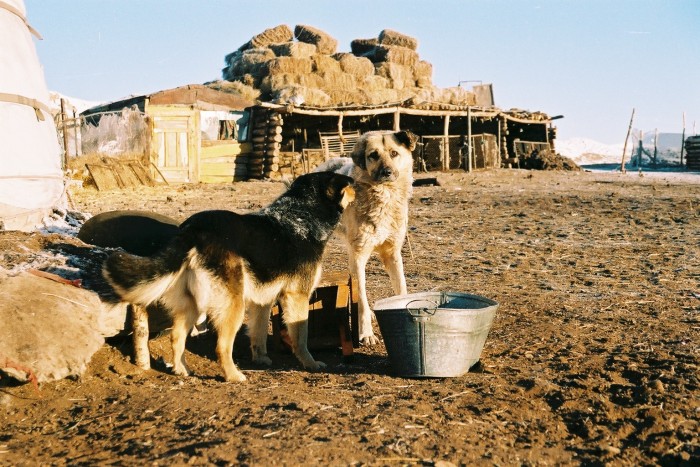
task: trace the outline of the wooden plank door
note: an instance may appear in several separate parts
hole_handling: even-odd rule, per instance
[[[198,150],[196,116],[194,112],[183,111],[182,113],[169,112],[168,114],[159,114],[153,115],[152,150],[151,158],[168,182],[196,182],[198,178]]]

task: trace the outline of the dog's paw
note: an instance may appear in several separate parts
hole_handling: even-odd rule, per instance
[[[360,338],[360,345],[363,346],[373,346],[377,345],[381,342],[380,341],[374,334]]]
[[[312,361],[311,363],[304,365],[305,369],[313,371],[314,370],[319,370],[326,367],[325,363],[321,361]]]
[[[187,368],[183,367],[173,367],[172,370],[173,374],[177,376],[190,376],[190,373]]]
[[[230,373],[226,375],[225,374],[225,378],[226,382],[243,382],[247,380],[247,379],[243,373],[237,370]]]
[[[255,364],[266,366],[271,366],[272,364],[272,360],[266,355],[261,355],[263,356],[258,356],[252,359]]]

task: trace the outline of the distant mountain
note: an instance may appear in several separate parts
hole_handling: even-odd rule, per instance
[[[555,140],[555,148],[558,153],[571,159],[579,165],[608,164],[618,164],[622,161],[623,143],[609,145],[585,138],[572,138],[565,140]],[[658,133],[658,139],[656,160],[658,164],[674,165],[680,161],[680,151],[682,135],[678,133]],[[647,132],[642,139],[642,146],[644,150],[643,159],[644,164],[651,163],[654,150],[654,132]],[[631,162],[633,157],[638,153],[639,141],[639,130],[633,130],[627,145],[626,161]]]
[[[564,140],[555,140],[555,148],[558,153],[571,159],[579,165],[619,163],[621,160],[623,144],[617,144],[609,145],[590,139],[577,137]],[[628,144],[628,155],[631,147]]]

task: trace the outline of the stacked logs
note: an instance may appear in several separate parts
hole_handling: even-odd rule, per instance
[[[687,170],[700,171],[700,136],[692,136],[685,139],[686,162]]]
[[[280,151],[282,140],[282,129],[283,121],[280,114],[266,109],[257,109],[255,115],[251,141],[252,141],[253,149],[248,160],[248,177],[258,179],[266,178],[271,179],[278,179],[282,177],[279,171]]]
[[[311,172],[325,161],[322,149],[316,150],[305,150],[301,153],[297,152],[280,152],[280,166],[279,170],[282,177],[293,178],[303,174]]]

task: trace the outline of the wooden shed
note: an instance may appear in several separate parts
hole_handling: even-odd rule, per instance
[[[372,107],[314,108],[264,103],[250,108],[252,153],[249,158],[249,177],[254,178],[277,178],[296,175],[307,171],[330,157],[348,155],[359,134],[374,130],[409,130],[419,136],[419,143],[414,153],[415,171],[462,169],[466,170],[502,167],[518,167],[521,159],[536,150],[553,149],[556,129],[551,122],[561,116],[551,117],[541,112],[531,112],[515,109],[505,111],[492,106],[444,106],[440,109],[426,108],[419,105],[393,105]]]
[[[149,166],[155,179],[163,178],[168,182],[228,182],[247,179],[248,154],[251,148],[250,143],[240,143],[240,132],[246,130],[244,110],[254,104],[236,95],[213,89],[204,85],[193,84],[150,94],[132,97],[91,108],[80,114],[91,125],[99,125],[103,116],[127,108],[134,108],[142,113],[147,125],[146,145],[141,156],[143,164]]]

